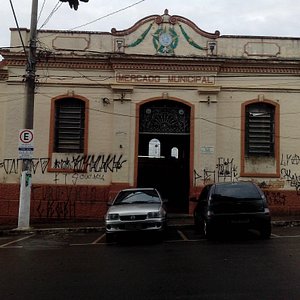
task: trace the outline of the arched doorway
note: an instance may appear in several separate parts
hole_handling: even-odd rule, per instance
[[[156,187],[164,198],[168,199],[168,208],[169,212],[184,213],[188,212],[190,162],[190,118],[191,110],[189,106],[177,101],[165,100],[156,100],[140,105],[139,132],[138,159],[138,168],[137,185],[140,187]]]

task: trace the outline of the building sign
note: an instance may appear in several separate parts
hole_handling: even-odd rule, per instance
[[[203,154],[213,154],[215,150],[213,146],[201,146],[200,149],[200,153]]]
[[[30,159],[33,157],[34,145],[34,137],[33,130],[29,129],[23,129],[19,131],[19,149],[18,147],[19,153],[19,158],[22,159]]]
[[[215,85],[215,76],[188,75],[159,75],[137,74],[126,74],[116,73],[116,82],[121,83],[136,83],[159,84],[185,84],[206,85]]]

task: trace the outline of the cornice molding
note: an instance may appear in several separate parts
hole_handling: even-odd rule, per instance
[[[0,74],[0,81],[4,81],[8,80],[8,71],[1,71]]]
[[[164,23],[168,23],[172,25],[179,24],[180,22],[185,24],[189,26],[194,29],[197,33],[203,36],[211,39],[215,39],[219,37],[220,36],[220,32],[219,31],[215,31],[215,33],[210,33],[203,30],[198,27],[195,23],[188,19],[184,17],[177,15],[172,15],[174,16],[169,15],[168,9],[165,9],[164,14],[162,15],[154,15],[148,16],[142,19],[137,22],[131,27],[127,29],[118,31],[114,28],[112,28],[111,33],[113,36],[124,36],[129,34],[135,31],[140,27],[146,23],[151,21],[154,22],[159,25]]]
[[[103,56],[60,56],[48,59],[41,59],[37,64],[37,68],[50,69],[58,69],[56,68],[66,69],[107,70],[111,71],[118,70],[170,71],[177,72],[184,72],[188,71],[195,72],[205,72],[218,74],[223,73],[254,74],[273,74],[296,75],[300,75],[300,63],[297,61],[261,60],[225,58],[209,58],[203,57],[199,58],[187,57],[171,57],[149,56],[140,56],[136,55],[124,56],[107,55]],[[14,53],[10,53],[5,59],[6,68],[13,67],[25,67],[26,63],[26,59],[24,55]]]
[[[152,21],[154,21],[161,16],[157,15],[152,15],[144,18],[135,23],[134,25],[127,29],[123,30],[117,30],[116,28],[112,28],[111,30],[111,34],[114,36],[124,36],[129,34],[135,31],[140,27],[146,23]]]

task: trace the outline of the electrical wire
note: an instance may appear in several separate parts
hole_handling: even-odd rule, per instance
[[[37,22],[39,22],[40,18],[45,6],[47,0],[44,0],[40,11],[37,19]]]
[[[63,3],[62,2],[58,1],[55,6],[52,10],[49,15],[39,29],[40,30],[48,23],[55,13],[60,8]]]
[[[128,6],[122,8],[118,10],[103,16],[91,21],[81,25],[75,27],[68,30],[69,31],[73,31],[73,30],[81,28],[87,26],[96,22],[103,19],[118,13],[133,7],[147,0],[141,0],[139,1],[134,3]]]
[[[200,120],[205,122],[211,124],[228,129],[239,132],[243,132],[242,128],[232,126],[216,121],[211,120],[203,117],[194,117],[194,118],[190,120],[196,122],[194,121]],[[115,116],[133,118],[137,119],[139,117],[136,115],[126,114],[122,113],[118,113],[111,111],[98,109],[89,107],[87,110],[101,113]],[[23,97],[21,93],[20,95],[21,96],[14,99],[10,99],[5,101],[1,100],[0,103],[5,103],[24,100],[24,95]],[[300,137],[296,137],[279,135],[280,136],[276,136],[281,139],[292,140],[300,140]],[[36,92],[36,94],[42,96],[47,97],[47,99],[49,99],[53,98],[53,95],[45,94],[47,93]],[[294,114],[300,114],[300,112],[293,112],[289,113],[280,113],[280,116]],[[230,118],[237,118],[241,119],[241,117],[227,117]],[[49,103],[42,103],[45,104],[49,105]],[[135,105],[135,102],[131,104]],[[3,99],[5,96],[4,94]],[[219,119],[221,118],[216,118]]]
[[[27,60],[27,64],[30,65],[29,57],[28,57],[25,45],[21,34],[20,29],[16,15],[12,1],[13,0],[9,0],[10,2],[11,7],[15,21],[18,31],[22,46],[24,52]]]

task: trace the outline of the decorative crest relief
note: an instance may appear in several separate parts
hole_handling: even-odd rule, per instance
[[[173,28],[169,28],[165,27],[163,28],[159,28],[153,35],[153,44],[157,52],[157,53],[164,54],[174,54],[174,49],[177,47],[179,38],[176,32]]]
[[[175,55],[175,50],[180,42],[182,43],[186,43],[198,50],[203,51],[211,50],[213,55],[213,51],[205,45],[201,45],[198,41],[197,35],[207,38],[214,42],[216,46],[215,40],[220,36],[219,30],[214,33],[209,33],[202,30],[193,22],[183,17],[175,15],[170,16],[167,8],[162,15],[152,15],[140,20],[130,28],[122,31],[118,31],[113,28],[112,31],[112,35],[120,37],[123,36],[128,35],[136,30],[143,25],[148,23],[149,25],[145,28],[141,34],[122,48],[119,46],[120,42],[119,38],[116,46],[117,52],[125,52],[121,49],[135,47],[143,43],[145,39],[152,37],[152,42],[157,54],[166,55]]]

